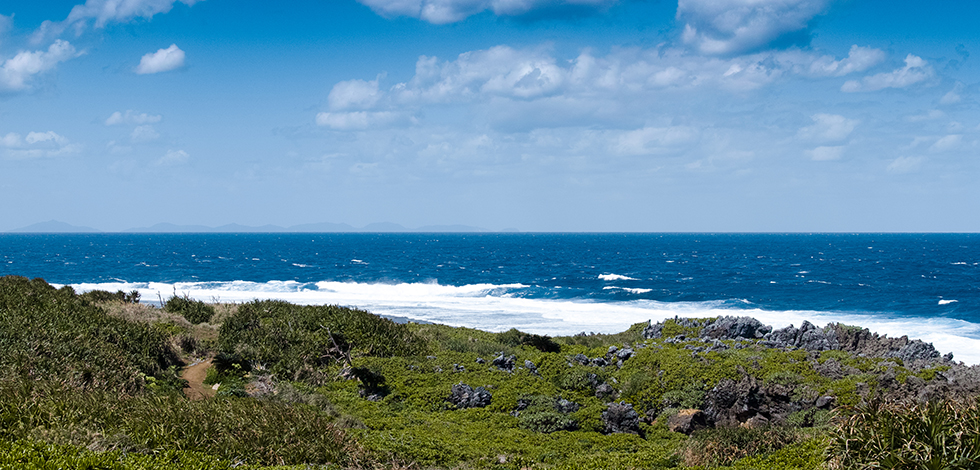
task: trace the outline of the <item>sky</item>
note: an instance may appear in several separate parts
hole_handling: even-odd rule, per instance
[[[331,0],[278,2],[234,0],[4,0],[0,10],[0,231],[52,220],[109,231],[156,224],[242,225],[392,222],[408,227],[454,224],[527,231],[980,232],[980,33],[980,1],[844,0]]]

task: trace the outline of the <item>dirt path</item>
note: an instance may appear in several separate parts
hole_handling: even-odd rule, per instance
[[[203,384],[208,369],[212,362],[210,358],[208,360],[195,363],[185,368],[180,377],[188,381],[188,386],[183,390],[185,395],[192,400],[202,400],[214,396],[215,392],[211,387]]]

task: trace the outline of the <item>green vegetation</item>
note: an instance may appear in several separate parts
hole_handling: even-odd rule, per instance
[[[980,445],[978,404],[895,406],[867,398],[875,386],[931,383],[943,379],[944,365],[905,367],[899,361],[857,356],[841,351],[813,352],[767,348],[753,341],[705,343],[695,338],[708,319],[682,324],[669,319],[663,326],[664,340],[643,339],[644,322],[616,335],[585,334],[553,338],[513,330],[497,333],[429,324],[398,324],[363,311],[332,306],[299,306],[277,301],[256,301],[238,305],[210,305],[184,297],[172,297],[162,310],[137,303],[133,294],[96,292],[77,295],[69,288],[55,289],[42,280],[3,276],[0,287],[0,468],[185,469],[265,468],[430,468],[489,469],[712,468],[757,469],[889,468],[975,468]],[[196,379],[200,387],[217,386],[216,396],[195,401],[185,398],[179,370],[192,359],[210,358],[212,367]],[[692,416],[692,409],[703,409],[710,421],[680,433],[671,431],[674,416]],[[835,415],[830,404],[843,405]]]

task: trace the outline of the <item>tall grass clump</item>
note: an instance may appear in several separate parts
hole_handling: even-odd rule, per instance
[[[828,454],[829,467],[835,469],[880,469],[964,470],[980,468],[980,400],[967,403],[929,401],[925,403],[887,402],[880,397],[874,397],[862,404],[844,409],[832,434]]]
[[[187,296],[178,296],[174,295],[165,302],[164,309],[168,312],[181,315],[188,321],[193,324],[207,323],[213,318],[216,312],[214,307],[202,301],[192,299]]]
[[[148,377],[165,377],[169,368],[180,363],[166,335],[145,324],[137,324],[109,316],[104,310],[79,296],[68,286],[57,289],[40,279],[29,280],[23,277],[6,276],[0,278],[0,378],[6,380],[53,381],[75,389],[97,388],[133,392],[144,389]]]

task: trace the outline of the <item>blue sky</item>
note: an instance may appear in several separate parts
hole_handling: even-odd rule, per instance
[[[216,0],[116,0],[60,1],[6,0],[0,10],[0,231],[52,219],[112,231],[162,222],[209,225],[394,222],[409,227],[442,224],[547,231],[980,231],[979,5],[976,1],[778,0],[348,0],[276,2]]]

